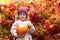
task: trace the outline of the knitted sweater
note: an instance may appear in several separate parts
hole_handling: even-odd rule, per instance
[[[29,34],[35,32],[35,28],[31,22],[30,21],[26,21],[16,20],[12,25],[11,30],[11,34],[14,36],[14,40],[15,40],[15,37],[17,37],[17,39],[16,40],[32,40],[32,36],[33,35]],[[24,36],[25,37],[18,37],[18,33],[17,35],[16,30],[17,25],[21,25],[19,24],[24,24],[28,25],[30,29],[29,30]]]

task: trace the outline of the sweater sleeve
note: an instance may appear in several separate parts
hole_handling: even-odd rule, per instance
[[[30,28],[30,30],[29,28],[30,33],[34,33],[35,32],[35,28],[33,24],[29,21],[28,20],[28,24]]]
[[[15,21],[12,25],[11,30],[11,34],[15,37],[17,37],[18,36],[16,32],[17,21]]]

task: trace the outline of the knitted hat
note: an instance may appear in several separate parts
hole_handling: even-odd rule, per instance
[[[19,7],[18,10],[18,15],[21,13],[25,13],[26,15],[27,16],[28,16],[28,12],[26,7]]]

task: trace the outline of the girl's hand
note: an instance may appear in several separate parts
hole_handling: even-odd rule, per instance
[[[19,36],[20,38],[25,36],[27,34],[21,34],[23,35],[18,34],[18,38]]]

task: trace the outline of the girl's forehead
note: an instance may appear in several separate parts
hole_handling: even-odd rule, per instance
[[[26,14],[24,13],[19,13],[22,14]]]

